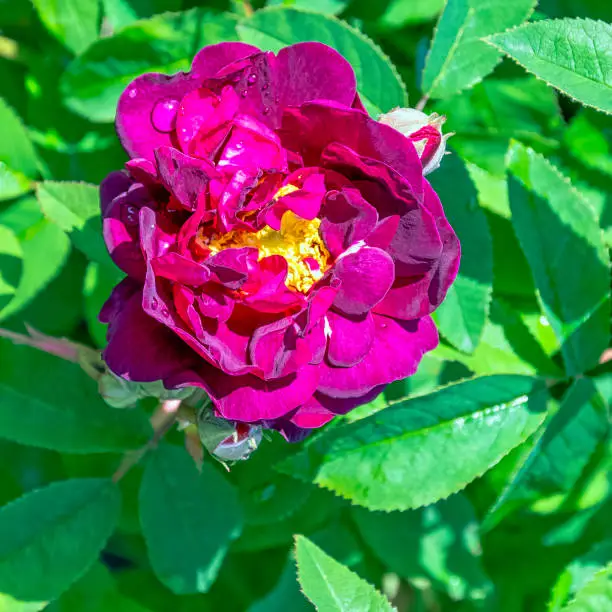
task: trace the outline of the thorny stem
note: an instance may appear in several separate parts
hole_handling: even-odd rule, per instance
[[[151,422],[154,431],[153,435],[147,444],[138,450],[132,451],[125,454],[120,465],[112,477],[113,482],[117,483],[128,473],[130,469],[140,461],[145,456],[147,452],[156,447],[167,432],[171,429],[177,418],[181,400],[166,400],[160,405],[151,418]]]

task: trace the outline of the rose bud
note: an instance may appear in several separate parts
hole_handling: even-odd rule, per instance
[[[281,49],[277,56],[243,43],[221,43],[199,51],[189,72],[174,75],[146,74],[135,79],[120,96],[116,128],[130,159],[123,170],[110,174],[100,186],[104,237],[112,259],[128,275],[114,290],[99,316],[109,325],[105,362],[118,377],[135,382],[162,381],[165,388],[199,387],[210,396],[215,417],[231,422],[235,431],[219,441],[225,451],[257,437],[257,426],[277,429],[291,441],[379,395],[387,384],[414,374],[423,355],[438,345],[438,334],[430,315],[444,298],[457,273],[461,248],[435,192],[423,175],[423,167],[413,140],[367,115],[357,95],[355,76],[350,64],[334,50],[320,43],[302,43]]]
[[[263,436],[262,426],[231,422],[214,416],[207,407],[199,411],[197,423],[199,436],[203,446],[207,449],[209,453],[222,462],[230,462],[248,459],[251,453],[258,448]]]
[[[447,118],[436,113],[428,115],[418,110],[410,108],[396,108],[388,113],[381,115],[379,121],[394,128],[407,137],[413,142],[423,166],[423,174],[427,175],[439,167],[446,150],[446,142],[453,134],[442,134],[442,127]]]

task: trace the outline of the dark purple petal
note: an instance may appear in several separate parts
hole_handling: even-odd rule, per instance
[[[331,332],[327,355],[328,362],[334,367],[352,367],[364,359],[372,347],[375,332],[373,319],[371,312],[359,317],[351,317],[330,311],[327,316]]]
[[[375,339],[369,354],[356,366],[349,368],[336,368],[323,363],[319,365],[321,376],[318,391],[333,398],[352,398],[361,396],[379,386],[408,377],[415,373],[424,353],[434,349],[438,343],[438,333],[430,316],[418,320],[401,322],[379,315],[374,315],[375,331]]]
[[[331,284],[338,287],[338,292],[334,301],[335,307],[350,315],[361,315],[370,310],[384,298],[392,284],[394,279],[394,264],[392,258],[386,253],[380,249],[366,246],[355,245],[351,250],[347,251],[336,261],[331,278]]]
[[[206,79],[214,76],[231,63],[241,59],[260,52],[258,48],[248,44],[240,42],[223,42],[213,45],[206,46],[197,53],[192,63],[191,69],[192,73],[200,79]]]
[[[354,72],[348,61],[331,47],[318,42],[303,42],[286,47],[280,50],[278,54],[275,69],[277,76],[277,94],[280,98],[279,105],[283,108],[289,106],[297,106],[306,101],[319,100],[331,100],[343,105],[351,106],[356,97],[356,81]]]
[[[139,291],[126,301],[109,326],[109,343],[103,354],[103,358],[114,373],[125,379],[140,382],[151,382],[168,378],[178,374],[195,363],[197,359],[196,355],[170,330],[156,321],[145,313],[142,307],[142,293]]]
[[[363,198],[358,190],[354,188],[345,188],[340,191],[329,191],[321,209],[321,218],[320,233],[329,251],[335,258],[356,242],[365,240],[370,233],[375,227],[378,220],[376,209]]]
[[[280,133],[284,145],[302,157],[305,164],[310,166],[319,165],[322,153],[331,143],[339,143],[365,157],[384,162],[406,179],[418,197],[421,190],[422,172],[420,160],[412,142],[393,128],[375,121],[359,110],[343,107],[337,104],[320,101],[303,103],[299,108],[288,108],[284,111]]]
[[[213,165],[206,160],[190,157],[171,147],[161,147],[155,150],[155,156],[160,179],[166,188],[184,208],[190,211],[196,210],[199,197],[205,197],[207,185],[211,179],[217,177],[218,173]]]
[[[318,366],[308,365],[300,369],[297,373],[278,380],[264,381],[252,375],[238,376],[230,376],[203,362],[196,371],[185,370],[168,380],[168,385],[174,387],[190,385],[203,387],[212,397],[218,415],[229,420],[245,422],[255,422],[280,418],[306,402],[313,394],[316,389],[319,378]]]

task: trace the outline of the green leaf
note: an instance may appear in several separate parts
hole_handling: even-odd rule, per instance
[[[478,205],[477,194],[464,165],[457,156],[453,155],[444,160],[441,168],[431,176],[431,181],[445,207],[446,214],[462,245],[460,270],[444,301],[437,310],[435,315],[439,330],[457,349],[468,353],[472,353],[478,344],[484,328],[491,298],[493,277],[493,262],[492,243],[485,215]]]
[[[406,92],[398,73],[379,47],[363,34],[335,18],[302,10],[281,8],[271,8],[255,12],[251,17],[241,20],[237,28],[240,39],[263,49],[276,52],[285,46],[305,41],[315,40],[326,44],[336,49],[352,64],[356,74],[359,93],[369,112],[374,115],[388,111],[394,107],[406,105]]]
[[[22,600],[39,601],[55,599],[88,569],[94,562],[113,530],[119,514],[120,494],[114,483],[106,479],[76,479],[55,483],[27,494],[0,509],[0,591]]]
[[[109,297],[113,288],[117,284],[118,278],[117,272],[105,266],[93,262],[88,266],[83,285],[85,317],[88,329],[97,346],[102,348],[106,346],[107,342],[106,337],[108,325],[100,322],[98,316],[103,305]]]
[[[45,608],[46,612],[107,612],[111,611],[118,612],[149,612],[134,601],[123,596],[119,591],[111,574],[107,568],[100,563],[95,563],[85,575],[76,582],[56,600]]]
[[[506,53],[526,69],[564,93],[584,104],[612,114],[612,25],[601,21],[594,21],[590,19],[560,19],[529,23],[491,37],[486,42]]]
[[[568,493],[576,483],[599,445],[609,431],[608,414],[607,406],[591,380],[583,378],[574,382],[566,394],[559,410],[542,429],[534,446],[519,464],[513,476],[489,512],[483,524],[488,530],[507,514],[524,502],[559,493]]]
[[[224,41],[236,40],[236,18],[226,14],[215,14],[199,9],[194,9],[181,13],[168,13],[137,22],[122,29],[114,35],[97,41],[69,65],[62,79],[61,87],[67,104],[73,111],[93,121],[101,122],[114,120],[117,102],[121,93],[134,78],[146,72],[158,72],[170,74],[183,70],[188,70],[194,55],[203,46]]]
[[[391,0],[379,21],[380,25],[389,28],[401,28],[407,25],[429,21],[436,17],[442,10],[444,6],[444,0],[411,0],[409,3],[404,0]]]
[[[7,227],[0,225],[0,313],[13,298],[16,292],[22,272],[22,259],[23,255],[21,245],[14,233]]]
[[[102,235],[98,187],[84,183],[46,181],[39,184],[37,190],[37,197],[41,208],[46,217],[67,233],[74,244],[80,250],[91,260],[105,265],[115,271],[118,278],[120,274],[110,257],[107,251]]]
[[[612,559],[612,540],[608,539],[596,545],[587,553],[576,559],[571,562],[559,577],[552,591],[551,599],[548,606],[548,612],[558,612],[569,599],[575,597],[576,593],[592,580],[597,573],[605,568],[606,564]]]
[[[63,45],[76,54],[80,53],[98,38],[100,20],[100,5],[99,0],[32,0],[42,22],[45,26]]]
[[[5,594],[0,593],[0,612],[39,612],[47,607],[47,602],[21,602]]]
[[[22,271],[13,299],[0,311],[0,320],[7,319],[24,308],[58,275],[64,266],[70,251],[70,243],[65,233],[43,217],[34,198],[25,198],[0,213],[0,224],[10,228],[16,235],[21,247]]]
[[[73,453],[118,452],[142,446],[149,439],[151,431],[145,414],[138,410],[117,410],[106,405],[99,396],[96,384],[81,369],[78,365],[29,347],[14,345],[6,339],[0,339],[0,436],[24,444]]]
[[[150,457],[146,467],[140,492],[140,510],[141,522],[152,567],[158,578],[176,594],[206,593],[215,580],[231,542],[240,535],[242,528],[242,517],[236,491],[221,474],[206,462],[199,473],[192,459],[183,448],[163,444]]]
[[[609,612],[612,608],[612,562],[596,574],[591,581],[586,584],[576,595],[575,599],[564,608],[562,612]]]
[[[591,208],[563,175],[543,157],[519,143],[513,143],[508,153],[508,166],[510,171],[509,194],[514,228],[522,248],[529,262],[545,313],[560,342],[567,372],[571,375],[580,373],[597,364],[601,354],[608,345],[610,312],[609,259],[598,224]]]
[[[352,511],[362,536],[373,552],[387,568],[415,585],[432,582],[436,588],[446,591],[452,600],[469,599],[481,599],[492,586],[482,570],[480,558],[482,553],[478,535],[478,524],[472,508],[466,497],[461,494],[457,494],[435,504],[418,510],[391,513],[371,512],[355,506]]]
[[[180,0],[102,0],[102,3],[106,17],[115,29],[121,28],[130,24],[139,19],[150,17],[154,14],[173,11],[180,11],[182,2]]]
[[[544,420],[547,393],[541,380],[529,377],[500,375],[473,379],[443,388],[435,393],[399,402],[371,416],[351,424],[336,427],[315,438],[299,452],[279,465],[278,470],[329,489],[359,505],[375,510],[404,510],[430,504],[457,492],[494,465],[512,449],[530,436]]]
[[[0,202],[13,199],[23,195],[31,191],[33,185],[32,181],[19,172],[9,168],[4,162],[0,161]]]
[[[308,10],[323,14],[332,15],[336,15],[342,12],[346,7],[350,0],[267,0],[266,7],[281,6]]]
[[[389,612],[394,610],[387,599],[372,586],[350,570],[322,551],[319,547],[303,536],[297,535],[296,540],[296,554],[298,569],[298,578],[305,594],[318,610],[328,612]]]
[[[38,163],[36,153],[26,129],[18,115],[4,100],[0,97],[0,120],[3,136],[0,140],[0,160],[6,164],[9,170],[19,173],[30,178],[36,178],[38,171]]]
[[[511,2],[504,0],[448,0],[444,11],[438,23],[423,72],[422,91],[431,98],[445,98],[477,83],[490,73],[500,60],[501,53],[483,42],[482,38],[520,24],[530,15],[535,4],[535,0],[515,0]]]
[[[294,561],[290,560],[285,567],[277,584],[266,596],[249,607],[248,612],[312,612],[312,607],[301,591],[297,582],[296,567]]]

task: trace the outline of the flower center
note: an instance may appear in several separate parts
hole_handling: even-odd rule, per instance
[[[286,211],[282,217],[280,232],[267,226],[257,232],[247,232],[243,230],[235,230],[212,239],[208,245],[213,255],[228,248],[254,247],[259,250],[259,260],[272,255],[280,255],[287,261],[288,271],[285,283],[287,287],[305,294],[316,282],[322,278],[328,266],[329,254],[319,234],[320,219],[314,219],[309,221],[299,217],[291,211]]]

